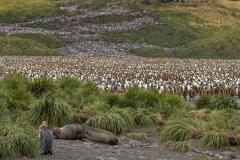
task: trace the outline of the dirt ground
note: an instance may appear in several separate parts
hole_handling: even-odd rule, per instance
[[[192,140],[193,150],[186,153],[171,151],[168,146],[160,144],[154,132],[156,128],[136,128],[132,131],[141,133],[144,132],[147,134],[148,142],[134,141],[125,135],[118,135],[119,144],[114,146],[106,144],[93,142],[89,141],[85,142],[78,140],[63,140],[55,139],[55,147],[53,147],[53,155],[41,155],[36,159],[51,160],[95,160],[135,160],[139,159],[152,160],[197,160],[202,157],[203,153],[209,157],[209,160],[218,159],[240,160],[240,147],[232,147],[221,149],[212,149],[202,148],[199,144],[198,140]],[[231,153],[234,158],[225,155],[226,151]],[[20,159],[29,159],[26,157],[21,157]]]

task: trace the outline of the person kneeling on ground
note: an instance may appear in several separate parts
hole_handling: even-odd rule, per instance
[[[51,154],[52,156],[52,149],[54,142],[54,140],[49,130],[48,129],[47,122],[43,121],[41,125],[39,127],[39,131],[40,145],[41,149],[45,152],[42,154]]]

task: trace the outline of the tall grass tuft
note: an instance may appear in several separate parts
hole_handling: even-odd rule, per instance
[[[114,134],[119,134],[126,133],[131,131],[132,127],[128,126],[122,116],[118,114],[108,114],[110,115],[106,115],[100,116],[98,115],[91,118],[86,121],[85,124],[89,126],[101,129],[106,130],[113,133]]]
[[[141,89],[137,87],[133,87],[129,89],[123,97],[129,101],[129,107],[138,108],[148,108],[153,106],[158,103],[159,99],[159,95],[157,91],[156,93],[155,90],[147,90]]]
[[[16,112],[29,109],[29,105],[33,97],[32,97],[31,93],[27,90],[27,86],[30,84],[29,79],[26,77],[20,74],[15,73],[12,73],[5,75],[1,81],[0,86],[0,100],[4,102],[7,108],[11,110],[12,111]]]
[[[108,104],[111,106],[117,106],[122,107],[119,105],[120,103],[121,96],[120,95],[106,92],[103,92],[103,100]]]
[[[124,120],[127,126],[129,126],[129,128],[132,128],[135,124],[134,120],[130,112],[131,112],[129,108],[123,109],[115,107],[112,107],[111,110],[110,110],[106,113],[111,114],[119,114]]]
[[[79,108],[83,109],[91,104],[92,104],[97,101],[100,101],[101,100],[101,96],[100,91],[97,86],[96,83],[88,81],[87,82],[81,83],[81,84],[76,94],[76,98],[79,103]]]
[[[154,114],[150,112],[146,109],[139,109],[138,108],[137,113],[134,118],[136,126],[137,125],[143,126],[147,126],[156,125],[158,123],[158,119],[157,118]]]
[[[93,117],[89,119],[85,122],[86,125],[105,130],[109,131],[115,134],[119,134],[126,133],[131,131],[134,125],[134,121],[130,114],[128,114],[127,110],[123,109],[113,108],[107,114],[103,115],[98,115]]]
[[[171,116],[172,114],[176,113],[177,109],[178,109],[177,106],[174,106],[167,103],[163,103],[161,102],[157,104],[153,107],[155,108],[151,108],[151,110],[156,110],[157,108],[157,111],[164,117],[162,118],[167,118]]]
[[[148,141],[148,138],[146,133],[144,132],[139,133],[133,132],[132,133],[128,133],[127,136],[129,136],[131,139],[141,141]]]
[[[5,103],[7,108],[14,112],[19,112],[29,110],[29,106],[33,96],[32,96],[30,92],[29,92],[24,88],[17,88],[17,89],[12,91],[4,90],[0,89],[0,99]]]
[[[172,141],[185,141],[190,139],[193,138],[194,134],[194,130],[201,128],[202,128],[201,123],[199,123],[199,121],[194,120],[190,118],[183,118],[181,119],[175,119],[165,122],[165,126],[157,131],[157,134],[159,138],[160,142],[165,143],[163,142]]]
[[[17,73],[9,73],[5,75],[1,80],[0,87],[4,89],[12,91],[13,90],[15,90],[19,88],[26,88],[29,84],[30,83],[29,79],[25,76],[21,74]]]
[[[212,120],[207,124],[207,128],[210,130],[234,130],[237,125],[238,127],[238,123],[235,122],[234,119],[233,119],[230,117],[226,117],[226,115],[220,114],[216,116],[212,116],[210,119]]]
[[[52,82],[54,81],[46,77],[44,77],[36,79],[30,84],[29,89],[34,95],[35,97],[40,98],[46,93],[50,91],[51,92],[53,92],[55,88],[55,84]]]
[[[192,150],[192,148],[191,144],[187,141],[183,141],[181,142],[172,142],[170,148],[172,149],[170,150],[182,152],[187,152],[191,150]]]
[[[211,96],[206,94],[202,94],[201,96],[196,99],[195,104],[196,108],[199,109],[204,109],[205,108],[210,104]]]
[[[38,156],[40,151],[38,135],[36,131],[28,122],[25,118],[19,118],[15,121],[12,120],[7,118],[8,119],[3,118],[5,119],[1,119],[0,132],[0,158],[13,158],[21,156],[33,157],[37,157]]]
[[[64,90],[65,89],[75,89],[79,87],[80,87],[81,82],[76,78],[68,76],[61,76],[61,77],[56,79],[56,82],[59,87]]]
[[[70,105],[75,108],[80,108],[81,104],[78,100],[82,98],[79,98],[78,91],[81,85],[81,83],[77,78],[68,76],[61,76],[61,77],[56,79],[56,85],[59,92],[58,91],[57,96],[64,100],[64,101]]]
[[[212,110],[217,109],[226,109],[226,108],[230,109],[234,109],[238,110],[239,109],[239,105],[236,99],[232,97],[227,96],[223,94],[217,94],[210,96],[211,95],[202,94],[195,102],[195,106],[196,104],[197,109],[203,109],[203,108]]]
[[[212,131],[208,131],[204,133],[202,139],[201,137],[201,142],[203,146],[213,148],[222,148],[230,145],[229,139],[227,133],[219,131],[219,132]]]
[[[104,113],[108,112],[111,108],[110,105],[107,104],[101,101],[96,101],[94,102],[88,106],[86,107],[85,107],[84,111],[88,111],[100,113]]]
[[[28,118],[31,123],[34,124],[39,124],[43,121],[47,121],[50,127],[51,126],[61,126],[66,125],[66,124],[71,122],[73,118],[73,112],[70,105],[69,105],[55,97],[50,93],[48,93],[41,99],[34,103],[31,109],[28,114]]]
[[[179,108],[184,108],[187,104],[187,103],[183,98],[176,94],[166,94],[165,99],[164,97],[163,101],[173,106],[177,106]]]
[[[234,109],[238,110],[239,109],[239,105],[236,99],[232,97],[227,96],[223,94],[215,94],[217,95],[213,95],[213,96],[210,100],[210,102],[208,106],[209,109],[223,109],[227,108],[230,109]]]

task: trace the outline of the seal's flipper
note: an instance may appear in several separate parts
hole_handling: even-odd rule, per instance
[[[87,135],[84,133],[78,133],[77,139],[84,140],[82,139],[87,139]]]

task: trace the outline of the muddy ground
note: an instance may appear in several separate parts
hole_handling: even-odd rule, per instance
[[[216,149],[202,148],[199,144],[199,140],[192,141],[193,149],[186,153],[184,153],[173,151],[167,146],[160,144],[154,132],[156,128],[135,128],[132,132],[146,133],[149,141],[135,141],[130,138],[125,134],[117,136],[120,144],[114,146],[106,144],[93,142],[89,141],[85,142],[78,140],[63,140],[55,139],[55,143],[56,145],[53,149],[53,155],[44,155],[40,154],[38,158],[34,159],[53,160],[109,160],[136,160],[140,159],[147,160],[193,160],[202,159],[204,154],[207,160],[208,159],[240,160],[240,147],[235,146],[221,149]],[[20,159],[29,159],[26,157],[21,157]]]

